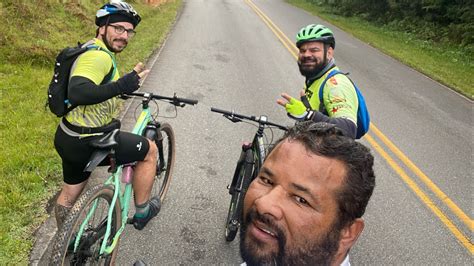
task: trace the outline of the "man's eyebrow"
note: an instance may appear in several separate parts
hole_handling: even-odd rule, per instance
[[[275,176],[274,175],[274,173],[268,168],[264,166],[262,166],[261,171],[263,173],[271,177]]]

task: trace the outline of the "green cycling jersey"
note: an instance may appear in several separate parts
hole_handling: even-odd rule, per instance
[[[305,88],[306,95],[313,110],[318,110],[332,118],[344,118],[349,120],[356,124],[357,124],[357,118],[358,98],[354,87],[350,80],[344,75],[336,75],[332,77],[327,81],[323,90],[323,105],[320,104],[319,93],[319,89],[321,85],[333,68],[339,70],[336,66],[327,71],[324,75],[310,84],[310,86]]]
[[[108,50],[106,46],[101,40],[94,38],[93,40],[87,43],[101,47],[102,50],[90,50],[80,55],[72,67],[70,78],[77,76],[83,77],[88,79],[97,85],[99,85],[110,80],[103,81],[104,79],[111,71],[114,66],[112,57],[114,57],[113,53]],[[111,122],[113,118],[117,117],[123,102],[119,97],[114,97],[99,103],[88,105],[81,105],[69,112],[65,117],[68,122],[76,126],[85,127],[101,127]],[[113,77],[111,77],[110,81],[116,81],[121,77],[116,69],[112,72]]]

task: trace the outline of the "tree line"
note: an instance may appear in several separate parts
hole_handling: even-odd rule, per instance
[[[472,46],[474,43],[474,0],[305,0],[317,5],[329,7],[331,11],[339,15],[361,17],[369,21],[385,25],[393,26],[406,32],[414,34],[423,39],[428,40],[463,46]]]

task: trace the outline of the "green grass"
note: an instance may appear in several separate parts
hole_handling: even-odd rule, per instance
[[[60,158],[55,152],[53,144],[54,133],[59,119],[44,108],[47,88],[50,80],[55,56],[61,48],[74,45],[78,41],[85,42],[95,35],[94,14],[103,1],[77,1],[81,5],[63,1],[46,0],[38,1],[3,0],[0,5],[0,78],[0,144],[2,148],[0,164],[0,265],[13,264],[28,264],[28,256],[33,244],[35,231],[48,216],[46,209],[47,203],[59,189],[62,179]],[[130,71],[138,61],[145,61],[164,39],[181,5],[181,0],[176,0],[158,7],[147,6],[136,0],[134,6],[142,16],[143,21],[137,28],[137,34],[124,52],[117,57],[121,72]]]
[[[455,90],[471,99],[474,99],[474,49],[472,44],[468,47],[459,47],[452,45],[431,42],[418,39],[414,35],[399,31],[395,27],[387,26],[380,26],[356,17],[345,17],[332,14],[327,8],[309,3],[304,0],[287,0],[289,3],[304,9],[353,35],[359,39],[375,47],[385,53],[441,83]]]

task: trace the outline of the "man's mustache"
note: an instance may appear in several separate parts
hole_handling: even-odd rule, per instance
[[[125,43],[126,44],[128,44],[128,41],[126,39],[120,38],[116,38],[118,39],[114,39],[114,41],[121,41]]]
[[[280,241],[282,241],[282,243],[286,243],[286,236],[281,227],[277,224],[272,216],[268,214],[264,214],[262,215],[258,213],[255,209],[251,209],[248,215],[247,220],[247,224],[249,224],[255,221],[257,221],[262,224],[265,224],[266,228],[270,230],[274,235],[274,236],[278,241],[281,245]]]

